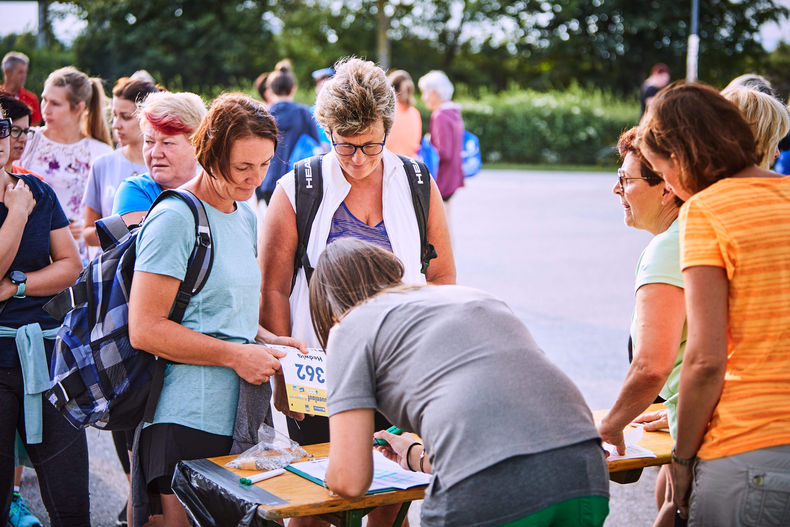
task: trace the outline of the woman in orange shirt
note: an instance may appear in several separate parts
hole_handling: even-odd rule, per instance
[[[641,123],[638,138],[640,153],[686,203],[680,213],[681,267],[685,282],[688,336],[680,383],[676,445],[672,452],[674,498],[682,516],[689,516],[689,525],[790,525],[790,306],[790,180],[760,167],[754,134],[738,108],[712,88],[698,84],[674,84],[657,94]],[[777,121],[776,133],[783,137],[789,127],[786,113]]]
[[[395,153],[416,159],[420,145],[422,134],[422,121],[420,113],[415,106],[415,87],[409,74],[404,70],[395,70],[386,77],[396,93],[396,104],[393,124],[385,143],[386,148]]]

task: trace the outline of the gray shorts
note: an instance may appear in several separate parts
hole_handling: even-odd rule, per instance
[[[695,464],[693,489],[690,500],[689,527],[703,527],[752,526],[767,527],[778,526],[785,527],[790,526],[790,444],[761,449],[711,460],[700,460]]]

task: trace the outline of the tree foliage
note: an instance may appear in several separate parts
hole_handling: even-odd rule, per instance
[[[72,0],[67,3],[77,6],[88,24],[73,46],[78,67],[111,80],[144,67],[171,89],[187,89],[211,95],[223,87],[248,85],[260,72],[270,70],[280,58],[289,57],[302,84],[310,84],[309,71],[331,65],[339,57],[353,55],[376,60],[378,31],[385,30],[390,39],[390,67],[407,69],[416,78],[431,69],[442,69],[473,94],[516,88],[566,88],[577,82],[632,95],[654,62],[668,63],[676,79],[684,76],[691,2],[671,3],[660,0],[443,0]],[[705,0],[700,3],[700,79],[719,86],[748,69],[759,71],[772,63],[755,37],[761,25],[789,14],[776,0]],[[384,16],[377,12],[383,4]]]

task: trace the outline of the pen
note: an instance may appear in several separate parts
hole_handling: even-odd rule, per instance
[[[386,430],[386,431],[395,435],[400,435],[404,432],[402,430],[395,426],[391,426],[391,427]],[[388,445],[386,441],[382,439],[374,439],[374,446],[383,446]]]
[[[240,485],[248,486],[267,479],[283,474],[285,470],[281,468],[272,470],[245,477],[240,478]]]

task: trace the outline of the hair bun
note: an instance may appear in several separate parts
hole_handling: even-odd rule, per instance
[[[287,73],[291,71],[292,67],[291,63],[289,59],[286,58],[279,61],[275,66],[275,71],[278,71],[282,73]]]

